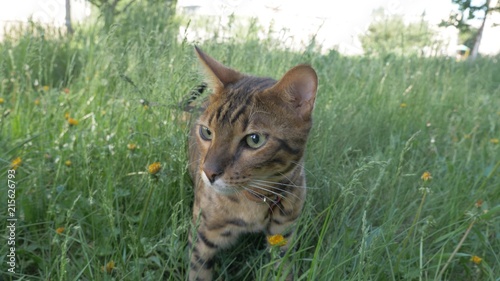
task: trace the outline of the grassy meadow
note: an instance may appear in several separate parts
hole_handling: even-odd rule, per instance
[[[229,66],[247,73],[277,78],[298,63],[309,63],[317,70],[320,83],[306,160],[308,199],[297,229],[296,252],[285,257],[296,264],[297,280],[500,280],[500,57],[481,58],[474,62],[457,62],[451,58],[387,57],[345,57],[335,52],[320,54],[313,45],[305,51],[298,52],[278,47],[279,42],[258,39],[196,42],[178,40],[176,20],[165,20],[160,9],[135,9],[105,34],[97,24],[79,27],[71,39],[53,30],[34,25],[10,31],[9,36],[0,43],[0,163],[1,199],[0,226],[2,231],[0,280],[186,280],[188,259],[186,250],[193,198],[192,185],[187,172],[186,141],[190,118],[177,104],[202,80],[193,47],[195,42],[207,53]],[[248,235],[232,248],[217,255],[216,270],[219,280],[277,280],[272,275],[273,261],[262,235]],[[14,274],[8,273],[8,176],[15,167],[16,266]],[[162,167],[157,174],[151,175],[148,168],[157,161]]]

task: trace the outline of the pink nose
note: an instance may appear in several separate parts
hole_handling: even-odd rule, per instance
[[[211,184],[213,184],[217,178],[219,178],[223,173],[223,172],[220,168],[215,165],[209,165],[205,164],[203,170],[203,171],[207,177]]]

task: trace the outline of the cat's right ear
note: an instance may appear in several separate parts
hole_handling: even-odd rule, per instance
[[[291,69],[273,86],[272,90],[280,94],[283,99],[292,106],[292,107],[303,120],[308,120],[311,118],[311,114],[314,107],[318,83],[318,78],[316,72],[311,66],[302,64],[304,65],[299,65]]]
[[[237,71],[227,67],[206,54],[199,48],[195,45],[195,49],[198,57],[202,64],[207,76],[209,85],[212,89],[216,90],[221,90],[226,86],[237,81],[243,77],[241,73]]]

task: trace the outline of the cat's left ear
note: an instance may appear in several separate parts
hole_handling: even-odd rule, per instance
[[[276,84],[275,84],[271,90],[280,93],[285,100],[288,101],[301,117],[305,120],[310,119],[312,111],[314,107],[318,83],[318,78],[314,69],[308,65],[299,65],[289,70]]]
[[[241,73],[225,66],[221,63],[206,54],[200,49],[195,45],[196,54],[197,52],[198,57],[202,63],[209,80],[209,86],[217,91],[221,90],[229,84],[233,83],[237,81],[243,77]]]

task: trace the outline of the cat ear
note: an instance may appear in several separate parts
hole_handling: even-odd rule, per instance
[[[201,61],[209,79],[210,86],[214,89],[219,89],[223,88],[229,84],[233,83],[237,81],[243,77],[241,73],[225,66],[211,57],[206,54],[200,49],[195,45],[195,49],[199,59]]]
[[[318,83],[317,75],[314,69],[308,65],[299,65],[289,70],[277,83],[277,84],[273,86],[272,90],[282,96],[287,102],[291,103],[292,106],[303,119],[307,121],[310,117],[314,106]]]

